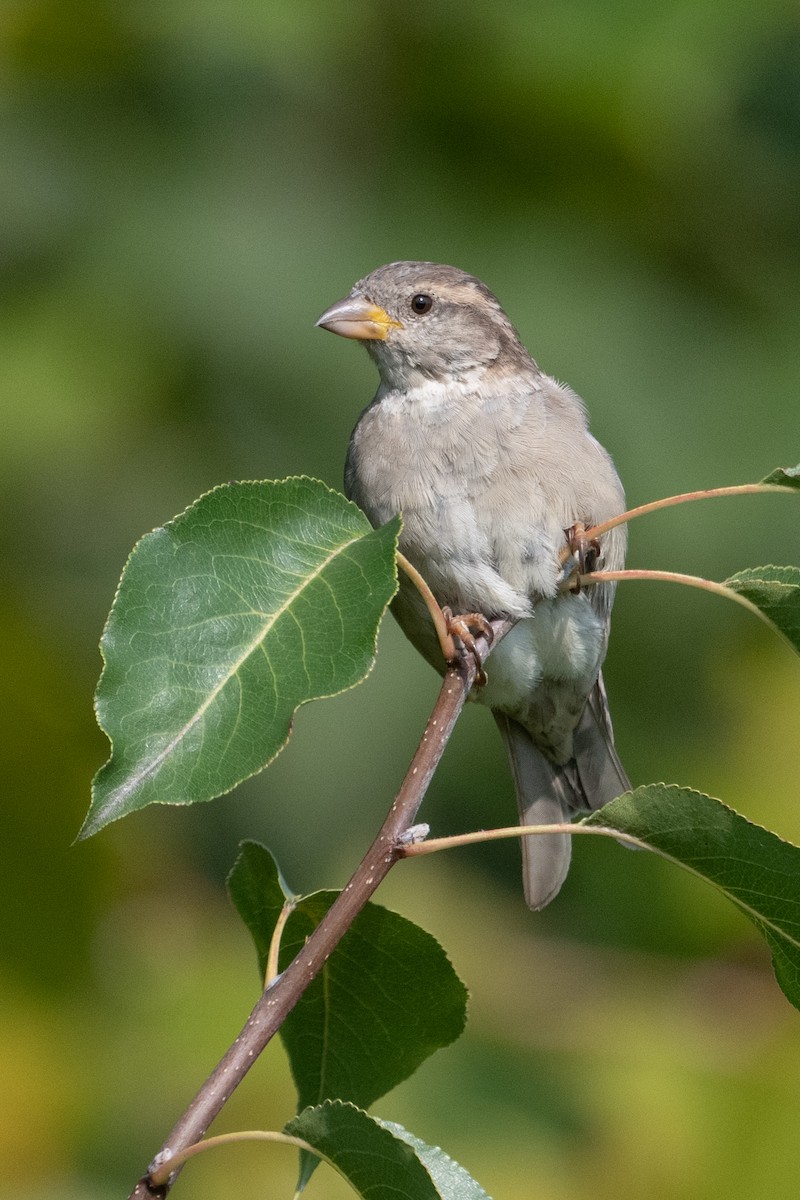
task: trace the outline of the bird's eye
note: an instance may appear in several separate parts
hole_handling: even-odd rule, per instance
[[[411,307],[414,313],[418,315],[422,315],[430,311],[433,305],[433,299],[430,295],[420,293],[413,296],[411,300]]]

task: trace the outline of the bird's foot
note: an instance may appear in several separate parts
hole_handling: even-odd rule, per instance
[[[584,522],[577,522],[565,530],[565,535],[572,559],[572,563],[576,563],[577,571],[569,564],[570,568],[569,575],[574,574],[571,590],[576,593],[581,591],[580,576],[591,573],[597,567],[601,551],[599,540],[587,536],[587,530]]]
[[[484,636],[491,646],[494,636],[494,631],[491,624],[483,614],[475,612],[471,613],[454,615],[448,607],[443,607],[442,611],[447,625],[447,630],[450,635],[458,638],[466,652],[473,656],[477,666],[477,672],[475,680],[475,686],[484,686],[488,680],[483,668],[481,655],[476,644],[476,636]]]

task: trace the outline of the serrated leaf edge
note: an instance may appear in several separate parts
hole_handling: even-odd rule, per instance
[[[781,482],[780,475],[789,480],[796,480],[800,481],[800,464],[792,467],[777,467],[759,482],[767,487],[776,489],[781,488],[785,490],[798,490],[800,484],[793,482]]]
[[[787,934],[758,912],[732,894],[729,890],[691,866],[640,837],[628,833],[623,829],[617,829],[612,825],[591,824],[592,817],[599,817],[603,810],[601,809],[576,823],[576,828],[584,827],[588,829],[607,830],[610,836],[622,836],[681,868],[715,889],[743,912],[756,924],[773,932],[780,941],[786,941],[800,950],[800,941]],[[796,850],[800,850],[800,846],[777,834],[742,814],[718,798],[695,789],[677,784],[651,783],[632,790],[627,794],[635,796],[636,791],[658,787],[666,791],[683,792],[712,801],[749,826]]]
[[[101,719],[98,709],[98,698],[108,665],[105,650],[108,626],[117,603],[124,575],[135,553],[147,538],[168,528],[184,517],[205,499],[214,493],[242,485],[283,484],[306,482],[317,484],[364,517],[365,525],[363,537],[379,531],[394,522],[398,523],[394,539],[395,553],[403,521],[399,514],[377,529],[371,525],[362,510],[352,501],[323,481],[307,475],[296,475],[277,480],[245,480],[219,484],[203,493],[163,525],[157,526],[137,540],[127,557],[115,589],[113,601],[101,635],[100,650],[103,665],[94,694],[93,708],[98,726],[108,739],[110,748],[108,757],[96,773],[92,782],[90,808],[75,841],[79,842],[93,835],[125,814],[106,815],[108,811],[92,814],[97,781],[114,756],[114,741]],[[354,689],[368,678],[375,666],[380,626],[397,589],[398,577],[395,557],[394,568],[394,590],[381,611],[373,639],[371,660],[365,673],[356,681],[342,688],[304,700],[292,710],[286,737],[276,749],[274,754],[260,766],[244,775],[230,786],[218,792],[214,798],[219,798],[230,793],[242,783],[264,770],[277,758],[290,740],[294,716],[301,707],[316,700],[330,699]],[[182,802],[154,800],[150,803],[174,807]],[[354,538],[345,546],[338,548],[337,554],[360,539]],[[100,815],[105,816],[102,821],[97,820]]]
[[[346,1109],[359,1114],[377,1128],[387,1133],[395,1141],[407,1149],[427,1175],[438,1197],[441,1194],[427,1167],[411,1143],[399,1137],[382,1121],[351,1102],[337,1099],[327,1099],[318,1104],[307,1106],[284,1126],[283,1132],[287,1133],[290,1125],[308,1113],[336,1109]],[[353,1187],[351,1180],[335,1162],[307,1141],[314,1155],[328,1164],[349,1186]]]

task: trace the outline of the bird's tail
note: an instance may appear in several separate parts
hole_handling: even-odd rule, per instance
[[[525,825],[566,823],[577,813],[598,808],[629,789],[631,785],[616,753],[604,687],[601,677],[590,694],[574,734],[574,757],[563,765],[554,764],[537,749],[527,729],[515,720],[495,710],[494,714],[506,745],[515,786],[520,822]],[[524,896],[530,908],[537,910],[547,905],[558,893],[568,872],[571,855],[571,834],[548,834],[522,838]]]

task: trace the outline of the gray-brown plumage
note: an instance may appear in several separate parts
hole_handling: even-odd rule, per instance
[[[345,490],[377,527],[402,511],[401,550],[422,573],[440,604],[457,613],[481,612],[489,619],[507,617],[518,622],[491,655],[488,684],[475,697],[492,708],[508,749],[522,823],[554,823],[603,804],[630,787],[616,754],[600,671],[606,648],[614,586],[605,584],[572,595],[559,592],[566,530],[579,521],[591,527],[624,511],[624,493],[610,457],[588,431],[583,405],[575,393],[540,371],[492,293],[477,279],[453,267],[423,262],[398,262],[376,269],[322,315],[317,324],[344,336],[362,340],[378,368],[381,385],[353,431],[346,464]],[[570,864],[569,834],[522,838],[526,899],[532,908],[544,907],[559,890]],[[417,590],[403,577],[392,609],[408,638],[441,671],[443,663],[431,622]],[[625,561],[625,526],[609,531],[602,543],[604,565],[619,570]]]

